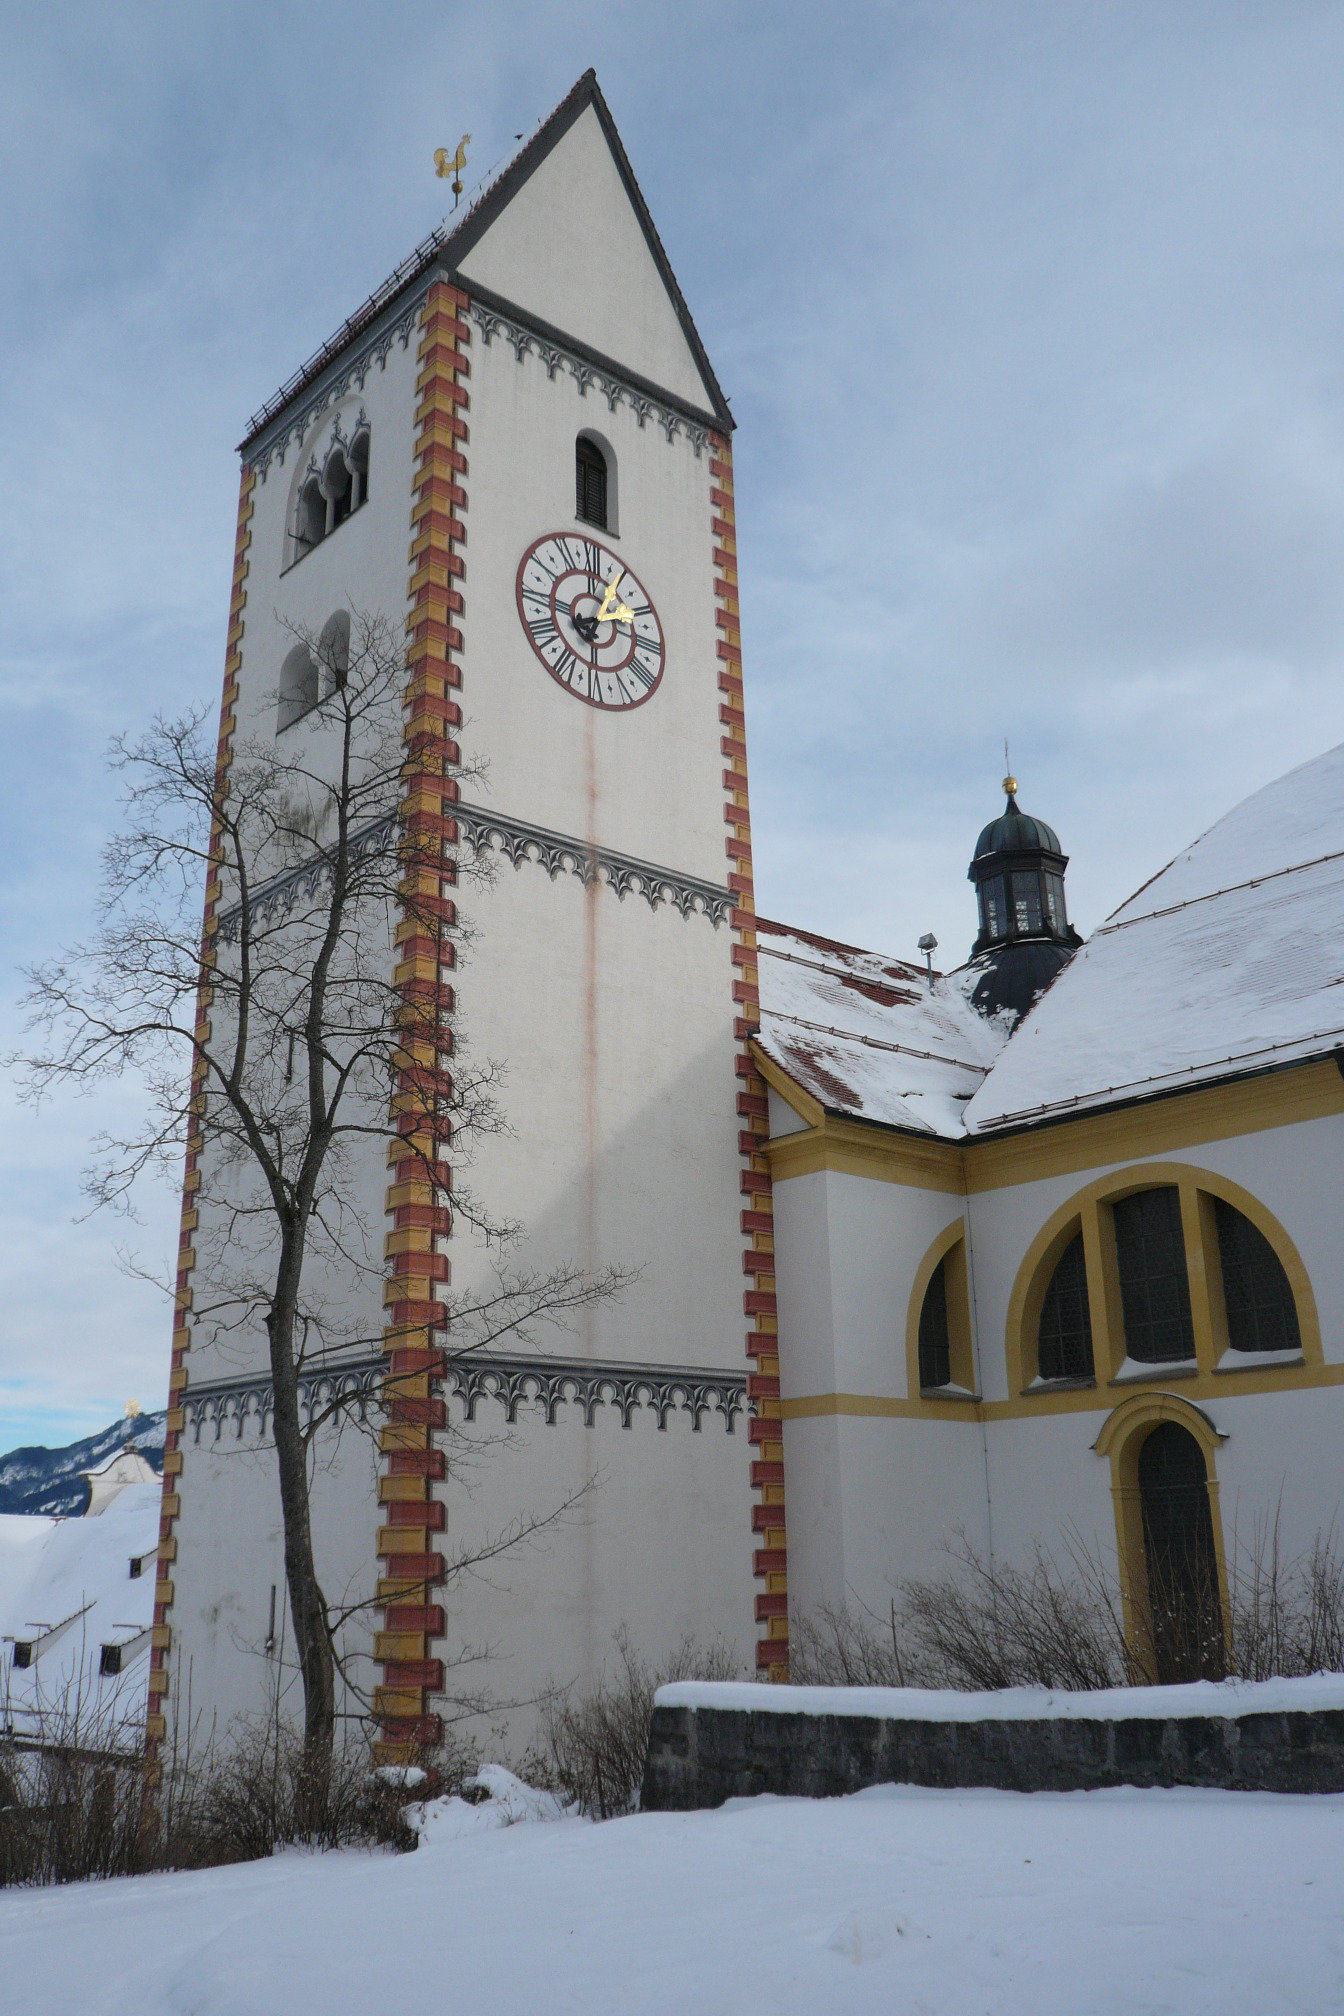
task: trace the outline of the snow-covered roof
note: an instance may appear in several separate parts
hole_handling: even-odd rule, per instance
[[[1207,1083],[1330,1052],[1344,1040],[1344,749],[1343,745],[1292,771],[1236,806],[1116,911],[1094,934],[1020,1025],[965,1111],[969,1134]]]
[[[69,1518],[16,1514],[0,1515],[0,1718],[5,1730],[25,1735],[67,1730],[77,1711],[82,1740],[96,1748],[140,1739],[148,1688],[149,1636],[153,1618],[161,1486],[157,1479],[125,1485],[97,1516]],[[120,1647],[120,1672],[102,1673],[103,1647]],[[27,1664],[16,1663],[17,1647],[27,1647]],[[142,1564],[133,1577],[132,1561]]]
[[[759,985],[761,1005],[760,1049],[829,1112],[928,1134],[960,1138],[963,1111],[1005,1041],[1010,1018],[984,1019],[970,1004],[969,994],[981,975],[976,970],[930,979],[922,968],[761,919],[757,923]]]
[[[827,1110],[881,1125],[957,1139],[1204,1084],[1326,1054],[1344,1045],[1344,748],[1343,744],[1270,784],[1235,807],[1128,900],[1096,931],[1012,1033],[1010,1016],[985,1021],[969,1002],[983,969],[973,965],[931,981],[919,967],[759,920],[760,1049]]]

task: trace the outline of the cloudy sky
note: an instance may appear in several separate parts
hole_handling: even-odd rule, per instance
[[[966,866],[977,827],[996,810],[1005,736],[1027,805],[1055,822],[1071,855],[1070,908],[1084,931],[1240,795],[1344,735],[1344,9],[1333,5],[891,0],[522,4],[522,0],[94,7],[1,0],[0,27],[0,1049],[18,1040],[20,968],[88,925],[113,798],[103,758],[110,733],[219,690],[237,487],[235,447],[249,415],[438,220],[443,194],[429,157],[469,128],[474,173],[500,159],[593,62],[734,411],[755,841],[762,910],[907,956],[930,927],[954,964],[974,935]],[[31,1116],[0,1081],[0,1448],[102,1426],[130,1396],[162,1404],[168,1309],[117,1253],[163,1268],[175,1235],[176,1197],[148,1193],[140,1226],[76,1222],[83,1145],[100,1114],[75,1102]]]

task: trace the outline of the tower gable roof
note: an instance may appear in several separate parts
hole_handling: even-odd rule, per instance
[[[280,414],[327,371],[356,339],[437,271],[479,295],[493,292],[482,273],[496,269],[486,240],[588,112],[605,140],[617,182],[628,200],[632,228],[665,293],[670,322],[687,353],[679,385],[650,382],[649,389],[667,395],[727,433],[735,424],[593,71],[591,67],[458,222],[441,224],[255,415],[239,447],[245,453]],[[636,379],[644,377],[635,358],[612,358],[593,349],[595,361],[614,364]],[[502,302],[539,321],[543,312],[524,300]],[[582,330],[553,331],[583,344]]]

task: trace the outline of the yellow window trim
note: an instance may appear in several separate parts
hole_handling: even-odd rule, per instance
[[[937,1267],[947,1260],[947,1299],[951,1385],[961,1391],[937,1390],[923,1396],[932,1405],[941,1406],[978,1397],[967,1272],[964,1219],[958,1218],[941,1232],[925,1254],[917,1270],[907,1312],[906,1339],[907,1395],[921,1395],[919,1364],[919,1325],[925,1297]]]
[[[1125,1634],[1132,1653],[1142,1658],[1151,1651],[1150,1608],[1138,1467],[1142,1445],[1155,1427],[1164,1422],[1176,1423],[1192,1435],[1204,1457],[1223,1626],[1230,1643],[1231,1609],[1216,1465],[1217,1447],[1228,1438],[1218,1431],[1206,1413],[1183,1397],[1166,1392],[1145,1392],[1132,1395],[1113,1410],[1093,1445],[1099,1456],[1109,1459]]]
[[[988,1423],[1031,1420],[1059,1414],[1103,1414],[1116,1403],[1118,1393],[1137,1399],[1157,1390],[1170,1378],[1166,1367],[1153,1367],[1153,1381],[1048,1388],[1003,1400],[986,1400],[943,1393],[913,1397],[837,1392],[793,1396],[780,1402],[784,1421],[841,1416],[930,1421],[966,1419]],[[1241,1373],[1181,1377],[1181,1399],[1211,1405],[1249,1395],[1284,1394],[1344,1386],[1344,1363],[1311,1367],[1297,1359],[1280,1370],[1258,1366]]]
[[[1046,1289],[1063,1250],[1080,1226],[1083,1236],[1097,1388],[1112,1385],[1125,1358],[1123,1315],[1110,1205],[1123,1196],[1157,1186],[1175,1186],[1180,1198],[1196,1359],[1192,1390],[1266,1391],[1284,1384],[1315,1383],[1291,1378],[1292,1372],[1320,1372],[1324,1363],[1318,1315],[1309,1275],[1291,1238],[1258,1198],[1223,1175],[1185,1162],[1150,1162],[1128,1166],[1093,1181],[1061,1205],[1038,1231],[1021,1264],[1009,1300],[1005,1344],[1009,1393],[1034,1402],[1039,1318]],[[1224,1364],[1228,1339],[1213,1199],[1221,1198],[1238,1210],[1265,1236],[1284,1268],[1295,1301],[1302,1344],[1302,1358],[1291,1357],[1281,1366]],[[1150,1377],[1159,1382],[1175,1376],[1170,1369],[1155,1364]],[[1268,1374],[1269,1385],[1252,1384],[1255,1374]]]
[[[806,1124],[806,1131],[773,1138],[765,1143],[775,1182],[824,1169],[963,1196],[1087,1171],[1103,1165],[1190,1148],[1247,1134],[1344,1114],[1344,1079],[1330,1058],[1229,1082],[987,1138],[951,1142],[832,1115],[753,1041],[752,1052],[764,1080]]]

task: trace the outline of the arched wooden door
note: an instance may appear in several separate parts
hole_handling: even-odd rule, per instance
[[[1139,1452],[1138,1469],[1155,1676],[1159,1683],[1222,1678],[1227,1668],[1219,1579],[1204,1454],[1192,1434],[1175,1422],[1162,1422],[1148,1435]]]

